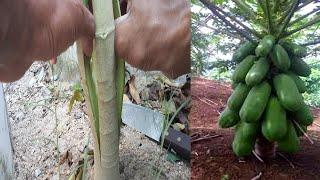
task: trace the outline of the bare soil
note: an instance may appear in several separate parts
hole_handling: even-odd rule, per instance
[[[195,139],[204,138],[203,140],[192,142],[191,167],[191,179],[197,180],[216,179],[278,179],[299,179],[303,180],[320,179],[320,127],[314,125],[308,128],[308,134],[314,142],[313,146],[305,137],[301,137],[301,149],[298,153],[291,155],[277,152],[276,159],[265,159],[263,164],[256,157],[252,155],[244,159],[239,159],[233,154],[231,146],[234,134],[232,129],[220,129],[217,125],[218,118],[221,111],[225,108],[227,100],[232,91],[231,86],[228,84],[216,81],[208,80],[198,77],[194,77],[191,82],[192,108],[189,116],[191,136]],[[316,123],[320,124],[319,116],[320,112],[319,108],[313,108],[313,111]],[[282,154],[286,159],[281,156]]]
[[[38,179],[67,179],[83,157],[84,150],[88,137],[90,137],[89,149],[92,149],[92,142],[91,131],[88,120],[87,111],[84,103],[76,102],[70,114],[68,112],[68,106],[72,93],[72,89],[73,83],[55,81],[56,86],[53,88],[50,78],[48,64],[41,62],[32,64],[32,66],[20,80],[9,84],[5,84],[5,92],[9,119],[11,124],[14,154],[15,179],[19,180]],[[121,179],[154,179],[160,170],[160,179],[189,179],[190,175],[189,164],[184,162],[172,163],[166,160],[167,154],[165,150],[161,150],[159,146],[154,142],[150,140],[142,134],[126,126],[121,127],[120,146],[120,167]],[[59,99],[53,101],[52,97],[59,91]],[[90,161],[89,173],[92,180],[92,161]],[[66,152],[68,152],[68,156],[67,160],[62,160]],[[57,121],[53,112],[56,108],[57,114]],[[57,168],[60,160],[60,170]],[[55,143],[58,137],[58,145]]]

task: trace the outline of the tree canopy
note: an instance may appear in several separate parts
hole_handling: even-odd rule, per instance
[[[306,59],[319,56],[320,45],[320,2],[313,0],[234,0],[230,1],[222,0],[192,0],[192,22],[191,26],[192,30],[192,48],[191,52],[192,60],[192,71],[197,74],[201,75],[214,68],[219,72],[224,72],[233,68],[234,64],[231,60],[231,54],[239,45],[243,40],[257,41],[264,35],[270,33],[276,34],[280,37],[308,47],[309,53]]]

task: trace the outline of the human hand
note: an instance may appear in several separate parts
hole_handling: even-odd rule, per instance
[[[65,50],[77,40],[81,40],[84,51],[87,55],[91,54],[95,29],[93,16],[81,3],[81,1],[73,0],[4,0],[0,7],[0,20],[1,24],[0,29],[0,81],[5,82],[13,81],[19,79],[35,60],[46,60],[53,59]]]
[[[128,0],[128,13],[116,20],[115,48],[117,56],[124,59],[133,66],[145,70],[161,70],[169,77],[174,78],[190,71],[190,43],[191,39],[190,26],[191,11],[187,0]]]

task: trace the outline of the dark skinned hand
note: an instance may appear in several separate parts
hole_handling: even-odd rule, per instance
[[[0,81],[5,82],[9,82],[19,79],[34,61],[54,59],[77,40],[81,40],[85,54],[90,55],[92,51],[92,41],[94,37],[94,22],[92,14],[82,5],[80,1],[72,0],[2,0],[0,7]],[[190,68],[190,10],[187,0],[129,0],[128,14],[116,21],[116,35],[115,42],[116,52],[118,56],[123,58],[130,64],[138,68],[145,70],[160,70],[170,77],[176,77],[181,74],[189,72]]]
[[[160,70],[169,77],[174,78],[190,71],[190,43],[191,39],[190,26],[191,11],[187,0],[128,0],[128,10],[127,14],[116,20],[116,27],[115,48],[118,56],[125,59],[128,63],[135,67],[145,70]]]
[[[90,54],[92,50],[92,40],[94,36],[94,22],[93,17],[89,11],[81,5],[81,1],[67,0],[3,0],[0,5],[0,20],[1,24],[0,29],[0,81],[5,82],[13,81],[19,79],[35,60],[48,60],[56,57],[65,50],[77,40],[80,39],[83,45],[86,54]]]

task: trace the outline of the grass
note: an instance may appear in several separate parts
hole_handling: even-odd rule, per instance
[[[164,104],[165,100],[161,101],[164,103],[161,103],[163,107],[162,108],[165,113],[165,118],[163,124],[163,129],[160,144],[161,149],[160,150],[160,154],[154,159],[152,167],[152,172],[157,171],[154,173],[152,173],[152,178],[158,180],[159,180],[164,169],[164,164],[163,164],[159,167],[155,164],[157,163],[156,161],[160,162],[161,155],[164,153],[167,154],[169,150],[169,146],[167,150],[163,152],[165,136],[168,134],[169,127],[172,125],[173,121],[180,111],[190,103],[191,99],[189,98],[184,102],[177,108],[175,112],[174,111],[171,117],[171,113],[170,109],[172,108],[168,106],[170,106],[170,103],[165,103]],[[170,97],[169,101],[172,101],[173,94],[171,94]]]
[[[55,135],[55,139],[53,140],[48,137],[45,137],[33,139],[34,141],[38,139],[45,139],[54,144],[56,153],[56,158],[55,156],[57,169],[58,176],[58,180],[60,179],[61,170],[60,163],[60,156],[59,137],[60,132],[59,127],[59,120],[57,112],[57,103],[56,103],[58,100],[67,98],[66,96],[60,97],[59,95],[60,93],[58,89],[57,91],[57,87],[60,85],[55,83],[53,76],[52,77],[50,82],[51,87],[52,87],[51,91],[52,97],[48,98],[46,98],[33,102],[22,103],[28,107],[29,108],[41,107],[46,109],[52,113],[54,117],[55,122],[54,131],[49,134],[50,136],[53,132]],[[54,70],[53,65],[49,66],[52,72],[52,76],[54,74]],[[50,104],[46,101],[48,100],[53,100]],[[53,107],[48,106],[51,104]]]
[[[87,137],[87,141],[85,146],[84,157],[83,169],[82,180],[87,180],[88,160],[89,143],[90,141],[90,133],[88,133]]]

